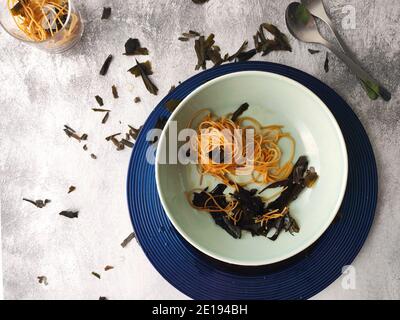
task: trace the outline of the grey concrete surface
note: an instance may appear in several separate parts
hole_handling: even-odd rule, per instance
[[[171,85],[194,75],[195,55],[191,43],[181,43],[177,39],[181,32],[193,29],[206,33],[215,32],[217,41],[224,51],[234,52],[245,38],[250,40],[261,21],[275,23],[285,34],[284,10],[290,1],[254,0],[211,1],[200,7],[188,0],[93,0],[77,2],[85,21],[85,33],[81,42],[71,50],[61,55],[50,55],[16,41],[0,30],[1,47],[0,56],[0,197],[4,295],[5,299],[97,299],[100,295],[114,299],[174,299],[187,298],[163,279],[151,265],[135,240],[122,250],[120,243],[132,231],[126,203],[125,184],[130,151],[118,152],[103,139],[109,134],[125,130],[127,124],[140,126]],[[343,290],[340,279],[313,298],[320,299],[400,299],[400,165],[399,87],[400,69],[400,35],[398,31],[400,16],[400,3],[396,0],[325,0],[338,26],[346,15],[341,9],[346,5],[354,6],[356,15],[356,28],[340,31],[344,38],[363,65],[392,91],[394,97],[390,103],[369,100],[354,77],[340,61],[331,56],[331,70],[328,74],[323,71],[324,54],[310,56],[306,48],[317,47],[299,43],[289,35],[294,53],[280,52],[256,59],[282,63],[306,71],[330,85],[350,104],[365,126],[375,150],[379,171],[379,203],[374,224],[368,239],[353,265],[356,269],[356,290]],[[154,69],[154,79],[160,90],[158,97],[148,94],[140,80],[133,77],[125,71],[134,64],[133,58],[120,55],[128,37],[138,37],[149,50]],[[81,144],[66,137],[62,131],[64,123],[89,135],[89,152],[84,152]],[[93,97],[98,93],[105,99],[105,106],[112,109],[109,123],[102,125],[100,116],[89,109],[97,105]],[[105,58],[111,52],[115,57],[107,77],[99,77],[98,72]],[[20,199],[24,197],[36,199],[47,198],[53,200],[46,208],[38,209]],[[78,209],[80,213],[78,220],[70,220],[57,215],[63,209]],[[111,20],[100,20],[103,5],[112,7]],[[121,96],[117,101],[111,97],[111,84],[117,85]],[[42,274],[48,277],[49,286],[40,285],[36,278]],[[69,185],[76,185],[77,191],[67,195]],[[141,104],[132,103],[135,96],[143,98]],[[92,270],[102,274],[100,280],[91,275]],[[115,269],[105,272],[104,265],[113,265]],[[96,161],[90,158],[91,151],[99,157]]]

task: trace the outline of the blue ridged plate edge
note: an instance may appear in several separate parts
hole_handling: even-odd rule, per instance
[[[127,197],[131,220],[138,241],[151,263],[166,280],[183,293],[194,299],[308,299],[323,290],[341,275],[343,267],[351,264],[362,247],[367,237],[374,218],[377,200],[378,185],[377,170],[373,150],[368,137],[360,121],[347,103],[332,89],[317,79],[299,70],[283,65],[265,62],[245,62],[228,64],[207,70],[192,77],[180,85],[163,99],[154,110],[145,123],[132,152],[127,179]],[[158,195],[155,179],[155,167],[146,160],[146,152],[155,152],[154,146],[149,149],[149,144],[146,140],[146,133],[154,127],[159,118],[168,118],[170,113],[165,107],[165,102],[171,99],[182,99],[199,86],[214,78],[231,73],[251,70],[271,72],[288,77],[304,85],[316,94],[327,105],[339,124],[346,142],[348,152],[349,170],[347,189],[338,217],[322,236],[309,248],[296,256],[276,264],[258,267],[246,267],[227,264],[213,259],[200,252],[184,240],[173,227],[163,209]]]

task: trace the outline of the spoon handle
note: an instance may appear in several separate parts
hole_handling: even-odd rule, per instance
[[[370,76],[368,73],[352,60],[349,56],[345,54],[327,41],[323,41],[322,44],[325,46],[333,53],[341,59],[364,84],[368,89],[372,90],[375,94],[381,96],[385,101],[389,101],[391,98],[391,93]]]

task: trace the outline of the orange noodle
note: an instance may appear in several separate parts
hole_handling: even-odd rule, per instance
[[[67,19],[69,9],[68,0],[6,0],[8,7],[17,26],[29,39],[37,42],[47,40],[64,27]]]
[[[239,184],[243,186],[251,183],[262,184],[269,184],[286,179],[290,174],[293,168],[293,162],[295,147],[295,141],[289,133],[283,131],[283,126],[279,125],[262,126],[256,119],[249,117],[242,117],[233,122],[228,115],[224,117],[216,117],[208,109],[202,109],[188,122],[188,128],[193,125],[195,118],[199,117],[201,114],[205,114],[196,128],[197,134],[192,142],[192,147],[197,148],[198,162],[198,168],[201,176],[210,175],[216,178],[223,183],[237,188],[238,183],[235,178],[241,175],[250,176],[247,180]],[[283,139],[289,140],[291,146],[289,155],[286,161],[282,161],[282,151],[279,144]],[[228,155],[228,159],[219,159],[219,161],[209,154],[217,152],[219,156],[222,150],[224,155]],[[252,141],[248,141],[248,137],[245,132],[250,128],[254,133]],[[253,142],[253,151],[249,155],[247,147]]]

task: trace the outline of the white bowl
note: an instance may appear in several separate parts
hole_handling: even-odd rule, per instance
[[[178,232],[191,244],[199,250],[214,258],[228,263],[251,266],[270,264],[286,259],[304,250],[319,238],[332,222],[340,207],[346,188],[348,169],[348,163],[346,147],[341,131],[335,119],[325,104],[312,92],[302,85],[286,77],[267,72],[247,71],[222,76],[206,83],[198,88],[185,98],[171,116],[160,138],[156,159],[156,178],[158,191],[166,213]],[[300,155],[306,155],[320,177],[313,188],[304,190],[296,201],[291,203],[290,212],[300,226],[300,232],[293,235],[283,231],[275,242],[261,236],[252,237],[250,233],[243,231],[241,239],[234,239],[224,230],[216,225],[209,214],[192,208],[184,193],[195,188],[217,185],[217,181],[211,177],[204,180],[201,186],[195,165],[169,164],[159,164],[169,146],[167,135],[172,120],[178,121],[178,130],[184,128],[198,109],[209,108],[216,114],[221,116],[233,112],[243,102],[248,102],[250,106],[244,115],[254,117],[263,124],[284,124],[284,130],[290,132],[296,141],[295,162]],[[288,145],[282,144],[283,154],[288,154]]]

